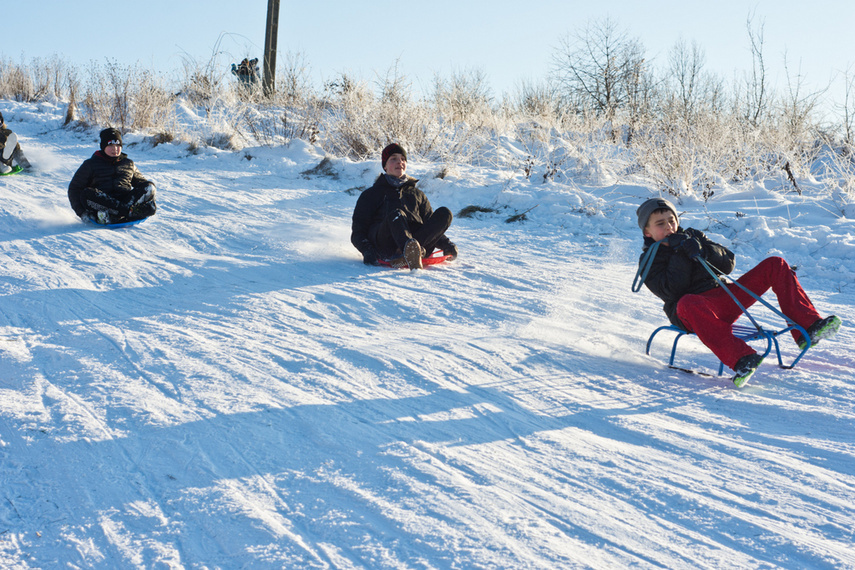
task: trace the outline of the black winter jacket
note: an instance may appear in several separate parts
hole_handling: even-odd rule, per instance
[[[716,287],[717,283],[701,264],[691,259],[681,251],[675,251],[675,248],[662,244],[658,249],[648,274],[644,282],[648,289],[665,302],[663,308],[671,323],[685,329],[677,315],[677,303],[684,295],[702,293]],[[691,228],[684,230],[679,227],[677,233],[683,233],[690,237],[698,239],[702,246],[702,255],[710,265],[724,274],[730,274],[735,267],[734,254],[725,247],[710,240],[701,231]],[[644,248],[645,253],[654,242],[652,238],[645,237]],[[640,264],[643,258],[643,253],[638,263]]]
[[[95,188],[123,203],[129,203],[133,196],[133,190],[146,187],[150,182],[137,169],[133,161],[123,153],[118,157],[114,158],[109,157],[101,151],[97,151],[78,168],[71,181],[68,188],[68,196],[72,207],[77,215],[81,216],[87,211],[82,196],[83,190],[88,187]]]
[[[402,187],[394,188],[387,180],[385,175],[381,174],[372,186],[361,193],[353,211],[351,243],[364,255],[372,247],[384,257],[392,254],[389,243],[374,243],[372,228],[376,228],[392,212],[399,209],[404,211],[412,232],[416,230],[434,213],[429,201],[423,192],[416,187],[417,179],[409,177]]]

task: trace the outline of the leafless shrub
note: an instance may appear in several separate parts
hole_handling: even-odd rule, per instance
[[[378,82],[379,96],[376,117],[379,127],[378,138],[390,141],[402,141],[412,147],[416,146],[419,141],[419,130],[418,126],[420,106],[414,101],[411,84],[407,77],[400,72],[397,61]]]
[[[265,146],[285,145],[296,139],[302,139],[314,144],[319,134],[319,114],[317,109],[313,107],[284,107],[280,108],[245,106],[242,123],[255,141]]]
[[[35,87],[26,66],[22,64],[20,65],[4,59],[0,61],[0,96],[21,102],[25,102],[33,101],[35,96]]]
[[[373,94],[365,82],[356,80],[344,73],[335,80],[326,84],[324,90],[324,99],[329,103],[324,117],[321,140],[323,145],[336,155],[345,156],[358,160],[368,158],[387,138],[380,133],[376,110],[377,104]]]
[[[55,54],[49,58],[35,58],[28,67],[33,91],[31,100],[41,100],[51,97],[59,100],[68,92],[70,84],[76,81],[76,70]]]
[[[847,211],[850,218],[855,210],[855,148],[847,142],[837,143],[830,139],[825,139],[823,146],[823,150],[819,164],[821,169],[817,174],[821,175],[823,182],[822,188],[826,190],[843,216],[847,216]]]
[[[276,103],[292,106],[301,106],[314,99],[309,72],[309,66],[304,52],[287,52],[283,58],[284,63],[277,73]]]
[[[209,108],[221,97],[225,74],[218,60],[215,54],[207,62],[201,63],[190,57],[183,57],[183,78],[178,88],[178,93],[193,105],[198,105]]]
[[[205,145],[227,151],[238,150],[239,146],[235,143],[234,136],[223,132],[216,132],[208,136],[204,141]]]
[[[112,125],[124,130],[171,126],[173,95],[163,88],[152,72],[135,67],[125,67],[109,61],[103,66],[94,62],[88,69],[89,74],[84,93],[82,111],[85,119],[89,124]]]
[[[434,92],[433,97],[436,110],[448,121],[454,123],[463,123],[475,128],[480,128],[491,123],[492,115],[491,102],[492,98],[489,85],[484,70],[473,69],[460,72],[453,72],[449,78],[434,76]]]
[[[161,144],[165,144],[173,142],[175,140],[175,136],[171,133],[167,132],[159,132],[152,136],[146,138],[146,142],[153,147],[159,146]]]
[[[554,125],[561,123],[559,119],[562,115],[561,102],[557,88],[553,83],[546,81],[539,83],[535,83],[528,81],[522,81],[516,87],[508,106],[509,114],[513,116],[527,118],[539,122]]]
[[[74,70],[68,66],[57,56],[48,59],[36,58],[27,63],[15,64],[6,60],[0,60],[0,97],[10,98],[22,102],[40,101],[50,97],[58,99],[63,97]]]

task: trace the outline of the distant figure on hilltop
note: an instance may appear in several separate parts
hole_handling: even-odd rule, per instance
[[[6,126],[1,112],[0,115],[0,174],[9,174],[14,170],[17,165],[20,169],[30,169],[31,165],[24,155],[18,140],[17,135]]]
[[[100,132],[100,151],[96,152],[79,167],[69,184],[68,195],[72,208],[81,219],[105,225],[134,221],[152,216],[156,213],[155,193],[155,184],[143,177],[134,164],[122,151],[122,135],[116,128],[107,128]]]
[[[259,73],[258,62],[258,58],[249,59],[245,57],[240,64],[236,64],[232,63],[231,68],[232,74],[236,76],[241,85],[245,87],[250,87],[257,83]]]
[[[452,213],[448,208],[442,207],[434,211],[424,193],[416,187],[418,180],[406,175],[407,160],[406,151],[396,142],[384,148],[381,155],[381,163],[384,173],[380,174],[373,185],[359,196],[353,213],[351,243],[362,253],[364,263],[368,265],[379,265],[382,258],[395,267],[423,268],[422,258],[427,257],[437,248],[452,259],[457,258],[458,248],[444,235],[452,221]]]

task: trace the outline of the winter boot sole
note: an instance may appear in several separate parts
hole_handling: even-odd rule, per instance
[[[836,335],[842,323],[841,319],[835,316],[833,316],[828,318],[828,322],[827,322],[811,335],[811,349],[818,344],[820,340],[830,339]],[[803,338],[799,344],[799,348],[804,350],[806,343]]]
[[[403,255],[410,270],[419,269],[423,269],[422,256],[422,248],[416,239],[409,239],[405,245]]]
[[[18,143],[17,137],[15,133],[10,133],[7,138],[3,150],[2,154],[2,158],[5,162],[11,157],[15,150]]]
[[[752,366],[737,373],[732,379],[734,384],[738,388],[743,387],[754,374],[759,366],[762,362],[764,358],[759,358],[756,363],[752,363]]]

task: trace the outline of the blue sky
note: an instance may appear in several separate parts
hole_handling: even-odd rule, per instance
[[[749,69],[751,60],[745,21],[752,10],[757,23],[764,22],[765,54],[771,77],[783,81],[783,58],[786,51],[792,74],[800,69],[812,85],[826,86],[838,72],[850,67],[855,75],[855,3],[850,0],[799,2],[788,0],[735,1],[575,1],[483,2],[440,0],[422,3],[390,4],[336,0],[293,3],[281,1],[278,48],[280,64],[286,52],[302,52],[317,83],[346,71],[361,79],[372,80],[385,74],[396,62],[415,88],[430,88],[435,74],[446,76],[452,72],[478,68],[485,73],[496,96],[514,89],[521,80],[538,81],[548,74],[551,58],[561,38],[584,27],[587,22],[609,17],[645,46],[649,57],[662,66],[676,40],[697,41],[706,52],[707,68],[729,79]],[[14,61],[57,54],[75,64],[112,59],[124,64],[136,63],[159,71],[180,71],[188,58],[205,64],[217,50],[224,64],[249,56],[262,57],[267,0],[223,1],[70,2],[66,0],[42,0],[30,4],[33,16],[7,19],[0,55]]]

